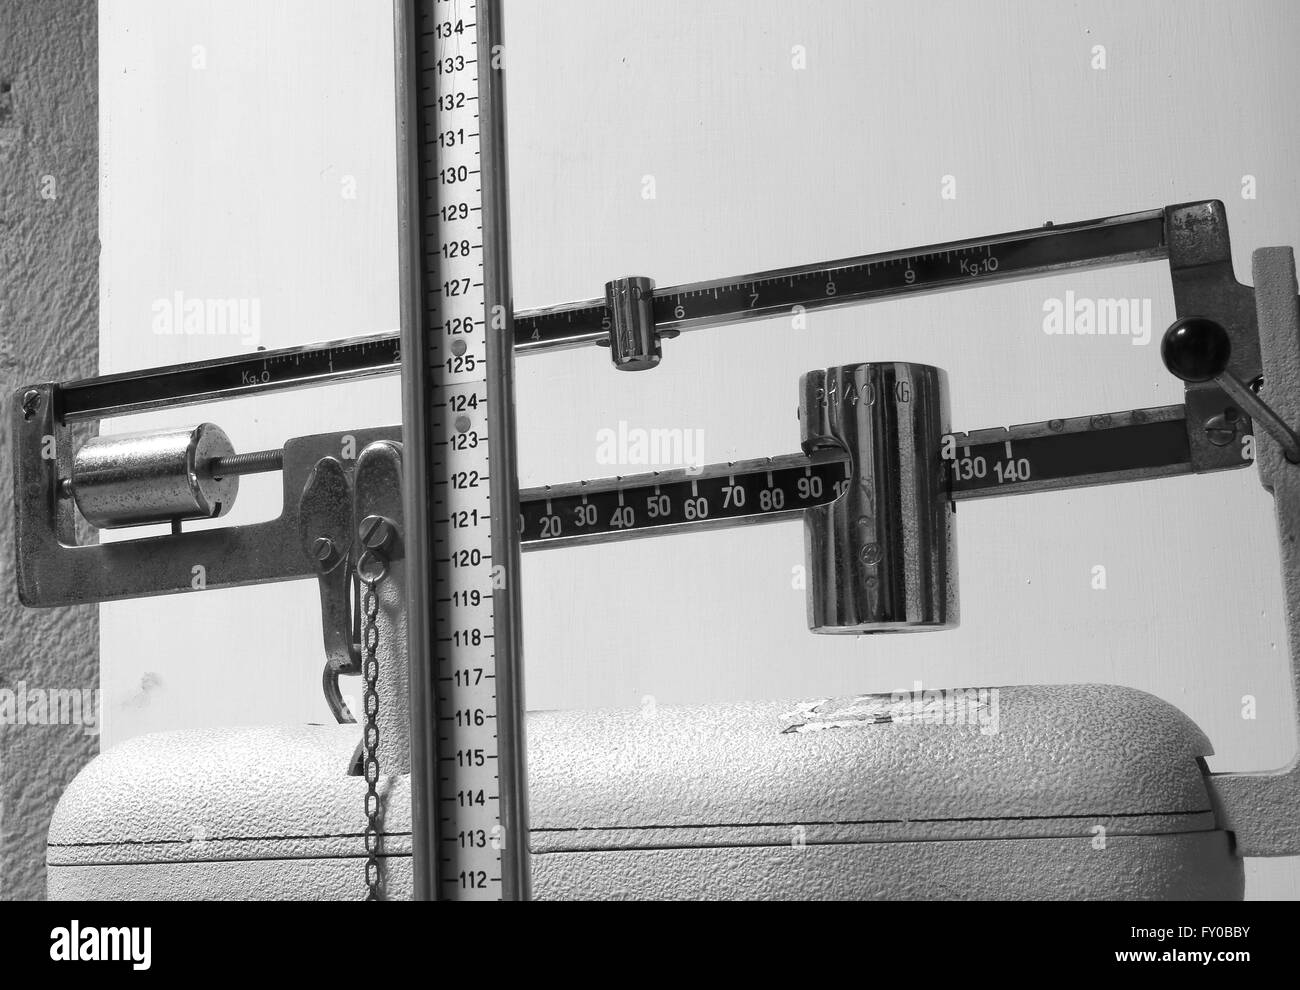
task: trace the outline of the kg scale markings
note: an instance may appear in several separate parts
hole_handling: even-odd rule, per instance
[[[402,245],[404,413],[407,469],[406,516],[410,526],[413,824],[416,894],[421,899],[522,899],[528,896],[517,576],[519,569],[513,427],[513,354],[509,278],[499,0],[398,0],[395,6],[398,61],[400,187],[407,208]]]
[[[1223,207],[1211,200],[1172,208],[1044,227],[656,289],[653,298],[654,321],[658,335],[670,338],[687,331],[787,316],[797,307],[809,312],[898,297],[1055,275],[1063,272],[1170,260],[1173,225],[1183,216],[1209,219]],[[249,395],[398,371],[398,334],[380,333],[348,339],[71,382],[62,386],[63,415],[70,422],[170,406],[179,393],[193,401]],[[601,344],[609,337],[610,313],[605,300],[589,299],[515,313],[513,335],[518,353]]]

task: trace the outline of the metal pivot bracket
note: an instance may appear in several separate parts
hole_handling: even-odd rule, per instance
[[[355,470],[351,525],[356,541],[356,570],[359,581],[370,588],[377,599],[375,656],[378,664],[378,693],[379,763],[386,776],[411,773],[411,727],[410,722],[407,576],[403,506],[403,444],[385,440],[369,444],[358,457]]]
[[[1222,826],[1234,834],[1237,851],[1241,856],[1278,856],[1300,854],[1300,752],[1283,770],[1259,773],[1221,773],[1209,775],[1209,786]],[[1294,255],[1291,248],[1266,248],[1253,253],[1253,273],[1264,381],[1261,396],[1284,423],[1300,423],[1300,305]],[[1290,705],[1300,737],[1300,467],[1287,459],[1283,443],[1261,430],[1255,440],[1261,483],[1274,497],[1288,633]]]
[[[345,724],[359,721],[339,689],[339,677],[363,674],[363,638],[359,586],[364,585],[377,596],[376,627],[380,682],[377,689],[385,701],[380,717],[381,753],[385,766],[409,770],[406,615],[404,589],[401,495],[401,443],[383,440],[368,445],[357,458],[354,470],[349,472],[338,458],[323,457],[310,474],[299,503],[298,518],[304,556],[310,560],[317,574],[326,660],[323,676],[325,698],[337,720]]]
[[[356,717],[344,700],[338,684],[339,676],[353,676],[361,674],[361,659],[354,605],[353,498],[351,479],[340,461],[332,456],[320,460],[310,474],[299,501],[298,520],[303,552],[316,571],[321,603],[321,614],[326,660],[322,680],[326,700],[337,721],[344,723],[356,722]]]

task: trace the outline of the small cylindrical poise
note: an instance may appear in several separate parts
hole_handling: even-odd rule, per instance
[[[953,505],[946,495],[941,449],[942,439],[949,431],[949,408],[946,375],[941,369],[916,363],[886,362],[845,366],[807,373],[801,380],[800,412],[805,451],[837,446],[849,453],[839,499],[805,513],[809,627],[815,633],[861,634],[946,629],[958,625]]]
[[[194,427],[93,438],[85,443],[73,458],[71,493],[80,512],[95,527],[105,529],[217,517],[228,513],[237,495],[240,480],[234,475],[213,477],[212,460],[232,457],[235,452],[226,434],[216,425],[202,424]]]
[[[660,362],[662,353],[653,310],[654,280],[643,277],[628,277],[609,282],[606,286],[606,300],[612,319],[609,335],[611,358],[617,370],[640,371],[656,367]]]

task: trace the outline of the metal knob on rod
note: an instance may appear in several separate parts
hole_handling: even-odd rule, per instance
[[[1215,321],[1200,317],[1189,317],[1176,322],[1167,331],[1162,341],[1161,356],[1167,369],[1184,382],[1195,384],[1214,382],[1244,411],[1265,428],[1281,446],[1288,461],[1300,465],[1300,436],[1271,409],[1250,385],[1242,381],[1228,370],[1231,353],[1231,341],[1226,329]]]

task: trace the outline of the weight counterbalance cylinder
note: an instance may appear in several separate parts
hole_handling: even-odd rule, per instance
[[[220,517],[230,511],[238,492],[239,476],[222,470],[220,464],[234,456],[234,449],[224,431],[210,423],[191,428],[126,434],[92,438],[74,456],[69,491],[84,519],[98,528],[114,528]]]

